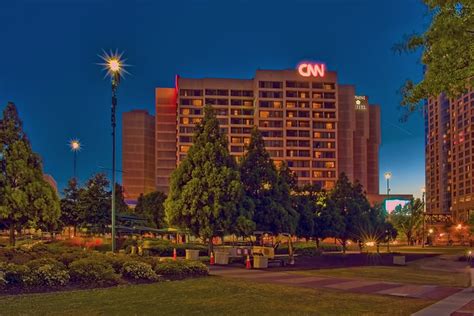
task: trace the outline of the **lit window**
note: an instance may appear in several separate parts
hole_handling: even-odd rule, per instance
[[[185,115],[189,115],[190,113],[190,109],[189,109],[185,108],[187,109],[182,109],[182,114]]]
[[[267,111],[260,111],[260,117],[263,118],[268,118],[269,116],[269,112]]]
[[[186,118],[182,118],[182,124],[187,125],[189,124],[189,118],[185,117]]]
[[[202,106],[202,99],[193,99],[192,101],[192,105],[195,106]]]
[[[186,146],[182,145],[181,147],[180,145],[180,151],[183,152],[187,153],[189,150],[190,146]]]

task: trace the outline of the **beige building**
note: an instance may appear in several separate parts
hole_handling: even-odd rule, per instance
[[[356,96],[354,86],[346,85],[339,85],[336,72],[328,71],[320,64],[299,64],[298,69],[280,70],[257,70],[254,79],[228,79],[210,78],[194,79],[177,77],[175,88],[156,88],[155,150],[156,164],[154,177],[156,189],[167,192],[171,173],[184,158],[191,145],[194,127],[202,118],[204,104],[213,105],[222,130],[228,136],[230,153],[236,157],[242,157],[253,126],[258,126],[263,136],[267,150],[278,166],[284,160],[296,174],[300,185],[312,183],[330,190],[334,185],[340,172],[345,172],[351,180],[358,179],[370,194],[378,194],[378,150],[380,142],[380,110],[378,106],[370,105],[366,96]]]

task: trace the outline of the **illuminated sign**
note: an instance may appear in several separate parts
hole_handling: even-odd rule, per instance
[[[321,63],[315,63],[303,62],[299,64],[297,68],[300,75],[304,77],[324,77],[325,75],[325,68],[326,68],[325,64]]]
[[[403,208],[403,207],[411,201],[404,199],[398,199],[394,198],[396,199],[387,199],[384,201],[385,205],[385,210],[390,214],[399,206]]]
[[[355,109],[358,110],[366,110],[367,108],[367,100],[366,96],[355,96]]]

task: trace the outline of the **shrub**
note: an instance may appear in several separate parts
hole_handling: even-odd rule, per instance
[[[33,270],[45,265],[51,265],[59,269],[65,270],[65,265],[57,260],[52,258],[42,258],[40,259],[36,259],[29,262],[25,264],[27,267]]]
[[[159,281],[159,277],[152,268],[152,266],[146,263],[138,261],[129,261],[124,264],[122,268],[122,276],[126,278],[137,280]]]
[[[90,254],[90,253],[80,250],[81,251],[76,251],[64,253],[56,256],[56,259],[60,262],[66,266],[68,266],[73,262],[80,259],[86,258],[91,255]]]
[[[197,244],[174,244],[169,241],[165,240],[144,240],[143,243],[143,248],[145,252],[151,255],[164,256],[171,257],[173,254],[173,250],[176,249],[177,255],[180,256],[185,256],[185,250],[188,249],[199,250],[199,255],[203,256],[207,255],[207,248],[205,245]],[[127,248],[130,249],[131,245]]]
[[[341,252],[342,250],[342,246],[337,244],[325,244],[321,243],[320,245],[320,249],[324,252]]]
[[[7,284],[6,278],[5,277],[5,273],[2,271],[0,271],[0,288],[2,288],[6,286]]]
[[[33,269],[31,269],[28,281],[29,285],[42,286],[61,286],[66,285],[69,281],[70,277],[68,272],[66,269],[62,268],[58,265],[52,264],[46,264]]]
[[[119,275],[115,273],[114,269],[109,263],[91,258],[83,258],[85,259],[80,259],[73,262],[69,265],[69,271],[71,278],[72,282],[85,283],[96,283],[100,285],[113,285],[119,283]]]
[[[6,263],[0,262],[0,271],[2,273],[7,285],[20,286],[31,284],[30,270],[27,266],[23,265],[19,265],[11,263]]]
[[[111,265],[115,272],[117,273],[121,273],[124,264],[132,260],[128,256],[111,253],[109,254],[95,254],[90,257],[93,258],[93,259],[104,262]]]
[[[162,275],[167,277],[176,278],[182,278],[196,276],[203,276],[208,275],[209,271],[206,265],[199,261],[179,260],[177,261],[167,260],[156,264],[155,271],[158,275]]]

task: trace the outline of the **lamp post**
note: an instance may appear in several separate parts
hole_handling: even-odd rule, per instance
[[[390,180],[392,176],[392,173],[390,172],[385,172],[384,176],[387,182],[387,198],[389,197],[390,193]]]
[[[79,140],[77,139],[73,139],[69,142],[69,146],[74,155],[73,162],[73,178],[76,179],[77,177],[76,168],[77,170],[77,152],[81,150],[81,145]]]
[[[426,211],[425,194],[425,187],[424,187],[421,189],[422,193],[422,199],[423,207],[422,230],[422,248],[424,248],[425,244],[425,215]]]
[[[114,253],[116,249],[116,239],[115,241],[116,231],[115,223],[116,219],[116,188],[115,190],[116,182],[115,174],[116,168],[116,114],[117,98],[116,94],[121,78],[126,71],[123,67],[127,66],[121,58],[124,53],[118,54],[117,51],[114,53],[105,53],[101,57],[104,63],[101,63],[106,71],[111,80],[112,97],[111,102],[111,115],[112,137],[112,186],[111,209],[111,240],[112,238],[111,249]]]
[[[387,182],[387,199],[389,198],[390,190],[390,179],[392,175],[392,173],[390,172],[386,172],[385,171],[384,176]],[[390,253],[390,233],[387,232],[388,236],[387,237],[387,253]],[[387,211],[386,209],[388,218],[390,214],[388,213],[388,209]],[[386,203],[385,205],[387,205]]]

